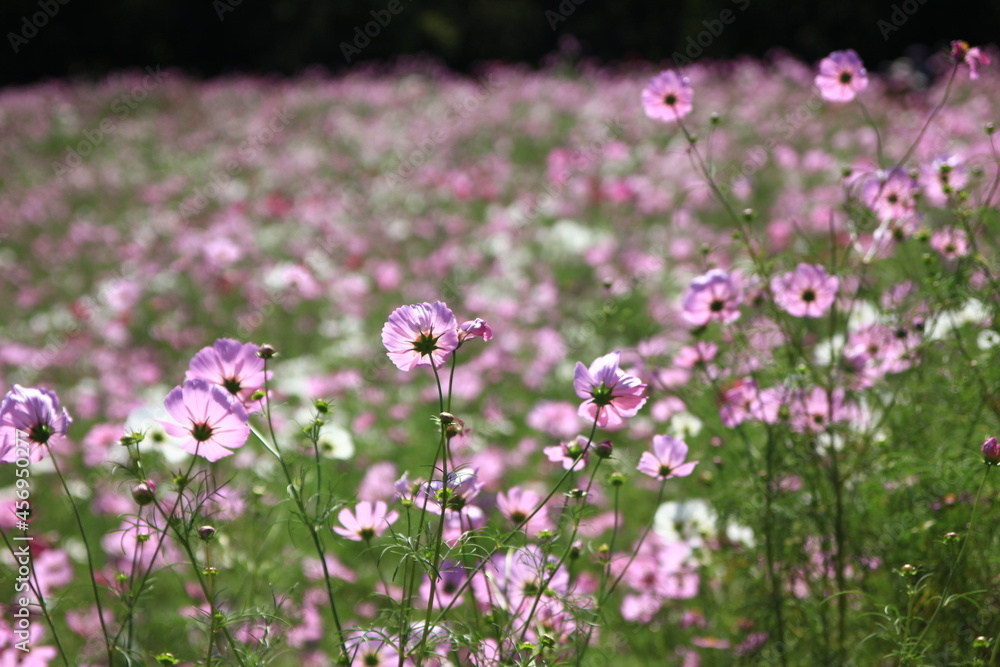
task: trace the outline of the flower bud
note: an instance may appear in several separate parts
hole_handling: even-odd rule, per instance
[[[277,353],[274,347],[268,344],[264,344],[259,347],[256,353],[258,357],[265,359],[270,359],[274,357]]]
[[[602,459],[606,459],[611,457],[613,452],[613,443],[609,440],[605,440],[594,445],[593,449],[596,456]]]
[[[215,537],[217,530],[213,526],[205,525],[200,527],[197,531],[198,537],[204,541],[208,541]]]
[[[989,437],[983,444],[981,449],[984,461],[987,465],[996,465],[1000,464],[1000,445],[996,437]]]
[[[156,484],[151,480],[147,480],[138,484],[133,488],[132,493],[133,498],[141,507],[149,504],[155,499]]]

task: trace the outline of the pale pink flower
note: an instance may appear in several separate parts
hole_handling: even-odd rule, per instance
[[[72,420],[54,392],[41,388],[24,388],[15,383],[0,405],[0,462],[11,463],[24,456],[24,450],[28,453],[27,457],[32,463],[41,460],[48,452],[47,446],[52,438],[64,436]]]
[[[220,338],[211,346],[204,347],[192,359],[184,377],[189,380],[200,378],[221,386],[239,399],[245,406],[249,403],[251,395],[259,389],[263,389],[265,382],[265,360],[256,354],[260,346],[250,343],[243,344],[234,339]]]
[[[674,122],[688,114],[692,109],[693,90],[688,78],[669,70],[663,72],[652,78],[642,92],[642,105],[647,116],[653,119],[669,122]]]
[[[694,279],[684,296],[682,303],[684,320],[696,326],[704,326],[710,322],[731,323],[740,317],[739,306],[742,300],[741,291],[731,275],[721,269],[714,269]]]
[[[391,313],[382,330],[382,341],[387,350],[387,356],[400,370],[409,371],[418,366],[430,366],[439,367],[446,363],[459,344],[458,325],[453,313],[443,302],[437,301],[432,304],[424,303],[399,307]]]
[[[636,469],[642,473],[661,480],[689,476],[700,461],[686,462],[689,447],[683,440],[667,435],[657,435],[653,437],[652,452],[643,452]]]
[[[868,83],[867,73],[859,56],[853,49],[835,51],[821,61],[819,65],[819,73],[815,78],[815,84],[825,100],[836,102],[847,102],[853,100],[855,96],[867,87]]]
[[[579,406],[578,415],[590,421],[596,421],[597,426],[602,427],[615,428],[621,426],[626,418],[633,417],[647,400],[642,394],[646,387],[638,378],[627,374],[619,368],[621,353],[617,351],[598,358],[588,368],[577,362],[574,378],[574,386],[577,396],[586,400]]]
[[[200,456],[213,462],[232,454],[234,450],[243,446],[250,434],[249,419],[243,404],[234,396],[221,386],[200,378],[186,381],[183,386],[175,387],[165,399],[165,408],[174,421],[158,420],[170,436],[181,438],[180,447],[191,454]]]
[[[388,511],[387,505],[383,500],[372,503],[368,501],[362,501],[356,505],[353,512],[348,508],[343,508],[337,516],[342,526],[333,526],[332,530],[346,539],[354,541],[367,541],[380,535],[400,517],[396,510]]]
[[[962,229],[948,226],[937,231],[931,236],[930,243],[930,247],[937,251],[946,259],[951,260],[970,255],[969,245],[967,233]]]
[[[810,265],[802,263],[794,271],[778,276],[773,277],[770,284],[776,305],[794,317],[819,317],[825,313],[833,303],[837,293],[839,282],[837,277],[828,275],[821,265]]]

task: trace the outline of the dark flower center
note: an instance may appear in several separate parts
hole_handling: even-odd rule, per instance
[[[380,663],[380,659],[376,653],[369,653],[364,656],[364,664],[373,667],[377,667]]]
[[[428,333],[421,333],[417,339],[412,344],[412,349],[417,352],[422,356],[430,355],[434,350],[439,349],[437,345],[440,335],[436,336]]]
[[[851,82],[853,75],[849,72],[845,72],[840,73],[839,80],[841,84],[847,84]]]
[[[30,439],[40,444],[45,444],[53,434],[53,430],[51,426],[47,424],[36,424],[29,430]]]
[[[359,535],[362,539],[366,541],[371,539],[375,536],[375,532],[373,528],[369,527],[365,527],[359,531]]]
[[[668,106],[672,106],[676,104],[677,98],[674,93],[669,93],[665,96],[664,101]]]
[[[892,204],[896,204],[899,200],[898,195],[894,193],[893,193],[889,195],[888,194],[887,201]]]
[[[241,386],[240,381],[236,378],[227,378],[223,381],[222,385],[226,390],[235,395],[238,394],[242,387]]]
[[[822,425],[824,423],[825,419],[824,415],[820,414],[814,414],[812,419],[814,423],[818,425]]]
[[[664,477],[668,477],[672,472],[671,466],[661,464],[659,471],[659,476]]]
[[[210,439],[213,433],[213,428],[206,423],[202,423],[194,424],[191,433],[194,439],[198,442],[204,442]]]
[[[521,524],[528,517],[525,513],[521,511],[516,511],[511,513],[510,520],[516,524]]]
[[[724,302],[720,300],[713,300],[710,305],[710,310],[713,312],[721,312],[724,307]]]
[[[802,294],[802,300],[806,302],[812,302],[816,300],[816,293],[811,289],[806,289]]]

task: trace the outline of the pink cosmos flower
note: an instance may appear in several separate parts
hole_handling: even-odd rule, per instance
[[[230,338],[220,338],[212,346],[203,348],[192,359],[184,377],[189,380],[200,378],[221,386],[238,398],[246,406],[252,394],[259,389],[263,389],[265,382],[265,361],[257,353],[259,346],[249,343],[243,344]]]
[[[443,560],[438,570],[440,576],[435,589],[434,608],[438,609],[448,606],[457,606],[462,604],[464,597],[461,591],[468,580],[467,570],[461,563],[451,560]],[[426,605],[426,601],[430,599],[431,587],[431,580],[429,576],[425,576],[424,581],[419,591],[420,596]]]
[[[963,229],[948,226],[939,230],[932,235],[930,241],[930,246],[948,260],[952,260],[969,255],[969,248],[968,237],[966,233]]]
[[[830,424],[851,419],[854,414],[851,404],[846,401],[844,389],[836,389],[830,392],[821,387],[814,387],[809,390],[801,390],[791,403],[790,425],[793,430],[804,433],[808,432],[815,433],[826,431]]]
[[[387,356],[400,370],[409,371],[418,366],[430,366],[439,367],[448,361],[452,352],[458,347],[459,341],[457,321],[452,311],[443,302],[437,301],[432,304],[424,303],[399,307],[391,313],[382,330],[382,341],[387,350]]]
[[[624,418],[635,416],[647,399],[642,394],[646,387],[638,378],[627,374],[619,368],[621,352],[617,351],[600,357],[594,361],[588,370],[581,362],[577,362],[574,378],[574,386],[577,396],[586,400],[579,406],[578,415],[592,422],[596,419],[597,427],[617,428],[624,423]]]
[[[27,448],[29,461],[34,462],[40,461],[47,453],[47,445],[51,438],[64,436],[72,420],[54,392],[41,388],[24,388],[15,383],[0,405],[0,462],[12,463],[24,455],[23,449]]]
[[[540,495],[530,490],[516,486],[509,489],[506,493],[498,492],[496,500],[497,508],[503,516],[509,520],[515,527],[519,526],[535,511],[542,499]],[[554,526],[548,515],[547,507],[542,506],[541,510],[534,514],[523,527],[527,534],[536,535],[543,530],[553,530]]]
[[[467,321],[462,324],[459,329],[458,336],[460,343],[470,337],[479,337],[486,341],[490,341],[493,335],[492,330],[486,321],[481,318],[476,318],[475,320]]]
[[[963,62],[969,66],[970,70],[970,79],[974,80],[979,78],[978,67],[981,65],[988,65],[992,61],[983,53],[979,47],[970,47],[967,42],[957,40],[951,42],[951,55],[955,58],[957,62]]]
[[[346,640],[346,645],[350,655],[349,664],[363,665],[367,667],[397,667],[399,663],[399,653],[396,647],[388,639],[386,635],[378,631],[360,632]],[[411,660],[406,659],[402,664],[408,666],[413,664]]]
[[[248,414],[240,401],[221,386],[213,384],[206,380],[198,378],[185,381],[183,386],[175,387],[165,399],[165,408],[174,421],[158,420],[169,435],[182,439],[179,446],[189,453],[200,456],[212,462],[233,454],[232,450],[242,447],[248,438],[250,430]]]
[[[561,463],[564,469],[578,471],[585,468],[589,460],[590,450],[588,438],[578,435],[574,440],[567,442],[562,442],[558,445],[544,448],[543,452],[551,462]]]
[[[945,155],[933,159],[930,163],[923,166],[920,173],[920,184],[923,189],[923,195],[930,204],[941,207],[946,206],[950,195],[966,187],[968,183],[968,169],[964,163],[957,155]]]
[[[362,501],[356,505],[353,512],[348,508],[342,509],[338,515],[338,519],[343,526],[333,526],[332,530],[346,539],[354,541],[367,541],[380,535],[400,517],[396,510],[388,511],[387,504],[383,501],[370,502]]]
[[[895,220],[905,220],[914,216],[916,211],[916,204],[915,195],[918,191],[916,183],[908,173],[900,168],[895,168],[886,173],[879,172],[877,176],[867,180],[862,189],[862,198],[882,221]]]
[[[819,317],[828,310],[836,296],[840,280],[835,276],[828,276],[821,265],[810,265],[802,263],[794,271],[778,276],[773,277],[770,284],[777,306],[795,317]]]
[[[685,462],[688,452],[688,446],[683,440],[667,435],[657,435],[653,437],[652,452],[643,452],[637,467],[638,471],[655,478],[662,480],[678,477],[685,477],[691,474],[699,461]]]
[[[703,326],[712,321],[723,323],[732,323],[740,317],[739,306],[742,299],[740,291],[732,277],[724,270],[714,269],[694,279],[682,300],[684,320],[696,326]]]
[[[675,122],[689,113],[692,109],[693,90],[688,78],[669,70],[663,72],[652,78],[642,92],[642,102],[646,115],[650,118],[667,122]]]
[[[815,78],[815,84],[825,100],[836,102],[849,102],[868,85],[867,73],[859,56],[854,50],[849,49],[842,51],[835,51],[821,61],[819,65],[819,73]]]

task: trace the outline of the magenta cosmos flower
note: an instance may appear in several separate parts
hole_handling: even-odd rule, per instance
[[[356,505],[353,512],[347,508],[342,509],[338,515],[341,526],[333,526],[332,530],[346,539],[354,541],[368,541],[374,537],[382,535],[386,529],[398,519],[399,515],[396,510],[388,511],[387,504],[383,501],[376,501],[374,504],[368,501],[362,501]]]
[[[836,276],[829,276],[821,265],[809,265],[802,263],[795,270],[771,279],[771,288],[777,306],[795,317],[820,317],[832,304],[838,291],[839,281]]]
[[[248,414],[240,401],[222,387],[199,378],[185,381],[183,386],[175,387],[165,399],[165,407],[173,421],[159,420],[169,435],[181,439],[179,446],[189,453],[200,456],[213,462],[232,454],[233,450],[243,446],[249,435]]]
[[[60,404],[58,396],[50,390],[39,388],[24,388],[15,383],[0,404],[0,462],[11,463],[25,456],[24,448],[27,448],[27,457],[32,463],[41,460],[47,453],[47,445],[53,437],[65,435],[68,426],[72,421],[67,412]]]
[[[633,417],[647,400],[642,394],[646,387],[638,378],[627,374],[619,368],[621,352],[617,351],[598,358],[591,365],[589,369],[577,362],[574,379],[574,387],[577,395],[585,400],[579,408],[578,415],[591,421],[596,420],[597,426],[615,428],[622,425],[624,418]]]
[[[265,361],[256,353],[260,347],[251,343],[243,344],[233,339],[223,338],[215,341],[214,345],[201,349],[191,361],[189,368],[186,372],[186,379],[203,379],[222,387],[235,396],[246,405],[254,392],[264,387],[265,379]]]
[[[819,73],[815,79],[815,84],[819,90],[822,97],[828,101],[841,102],[851,101],[859,93],[867,87],[868,81],[867,73],[859,56],[854,50],[849,49],[842,51],[835,51],[821,61],[819,65]]]
[[[688,78],[669,70],[663,72],[652,78],[642,92],[642,102],[646,115],[650,118],[667,122],[675,122],[689,113],[692,109],[693,90]]]
[[[643,452],[637,467],[638,471],[655,478],[662,480],[690,475],[699,461],[687,462],[688,446],[683,440],[667,435],[655,435],[652,442],[652,452]]]
[[[684,296],[682,303],[684,320],[696,326],[703,326],[713,321],[724,323],[734,322],[740,317],[739,307],[741,300],[740,290],[731,276],[723,270],[715,269],[694,279]]]
[[[399,307],[392,312],[382,330],[382,341],[387,350],[387,356],[400,370],[409,371],[418,366],[430,366],[439,367],[447,362],[451,354],[458,346],[459,342],[457,321],[452,311],[443,302],[437,301],[432,304],[424,303]]]

